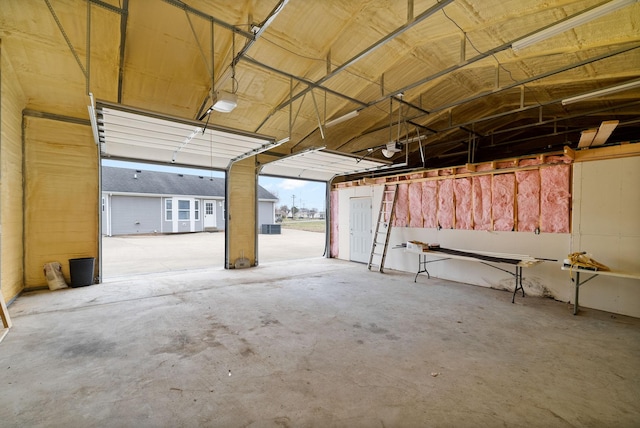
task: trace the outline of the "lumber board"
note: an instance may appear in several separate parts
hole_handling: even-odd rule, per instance
[[[585,148],[590,147],[593,141],[597,134],[598,130],[596,129],[587,129],[589,130],[582,131],[578,146],[578,148]]]
[[[608,139],[617,126],[619,122],[618,120],[613,120],[609,121],[603,121],[600,126],[596,135],[591,144],[591,146],[599,146],[604,144]]]
[[[9,315],[8,309],[1,294],[0,295],[0,317],[2,320],[3,327],[7,329],[11,327],[12,327],[12,322]]]

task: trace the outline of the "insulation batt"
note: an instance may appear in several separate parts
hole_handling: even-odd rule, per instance
[[[499,231],[509,231],[513,230],[514,224],[514,216],[515,176],[512,172],[508,174],[497,174],[493,176],[492,191],[492,210],[494,230]]]
[[[538,170],[532,170],[528,171],[516,171],[516,178],[518,191],[517,196],[517,200],[518,214],[517,212],[518,223],[517,230],[530,232],[535,231],[538,226],[540,207],[540,179]]]
[[[487,164],[483,164],[477,165],[476,170],[478,172],[485,171],[489,171],[493,169],[493,167],[491,163],[485,163]]]
[[[413,182],[409,184],[409,219],[410,217],[409,226],[413,227],[423,228],[422,203],[422,183],[418,182]]]
[[[453,179],[446,179],[438,182],[438,211],[437,216],[439,225],[443,228],[448,229],[453,228],[454,216]]]
[[[569,183],[570,165],[561,164],[549,167],[540,168],[541,187],[540,224],[541,232],[569,233],[569,204],[570,198]]]
[[[472,222],[472,203],[471,178],[461,178],[454,180],[455,209],[456,229],[473,229]]]
[[[428,228],[437,228],[437,206],[438,202],[437,195],[437,188],[438,186],[436,181],[426,181],[421,183],[422,185],[422,209],[423,227]]]
[[[474,227],[475,230],[491,230],[491,176],[489,175],[473,176],[473,205]]]
[[[334,190],[330,192],[330,213],[331,217],[330,222],[330,257],[334,258],[338,258],[339,241],[338,234],[339,230],[338,213],[339,200],[338,197],[338,191]]]
[[[533,158],[535,159],[524,159],[519,162],[519,166],[523,167],[526,166],[538,165],[541,164],[541,160],[537,158]]]
[[[397,191],[397,195],[395,211],[395,216],[394,227],[408,227],[409,208],[408,183],[403,183],[398,185]]]

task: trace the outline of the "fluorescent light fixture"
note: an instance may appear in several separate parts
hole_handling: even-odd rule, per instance
[[[212,109],[224,113],[228,113],[234,110],[237,106],[237,95],[235,94],[224,91],[216,92],[213,98],[213,104]]]
[[[325,128],[327,128],[331,127],[348,120],[358,116],[359,115],[359,111],[358,110],[354,110],[354,111],[348,113],[335,119],[329,121],[325,123]]]
[[[562,105],[570,104],[582,101],[588,99],[607,95],[638,87],[640,87],[640,79],[632,81],[619,85],[602,89],[568,98],[562,100]]]
[[[576,14],[569,18],[556,24],[547,27],[535,33],[518,40],[512,43],[512,50],[517,51],[556,35],[606,15],[621,8],[637,2],[639,0],[613,0],[606,3],[581,13]]]

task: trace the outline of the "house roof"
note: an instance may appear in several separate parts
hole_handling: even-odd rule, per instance
[[[116,192],[141,194],[184,195],[225,198],[225,179],[218,177],[208,177],[200,175],[195,175],[153,171],[114,167],[102,167],[102,191],[107,192]],[[258,186],[258,200],[278,200],[278,198],[261,186]]]

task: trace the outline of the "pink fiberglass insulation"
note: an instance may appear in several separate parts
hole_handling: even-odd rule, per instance
[[[526,166],[539,165],[541,162],[542,161],[538,158],[534,158],[530,159],[524,159],[519,162],[519,166],[522,167]]]
[[[422,187],[421,182],[413,182],[409,184],[409,220],[410,218],[409,225],[411,227],[416,227],[423,228],[422,205]]]
[[[437,190],[438,186],[437,181],[426,181],[421,183],[422,185],[422,209],[423,227],[428,228],[437,228],[437,205],[438,201],[437,196]]]
[[[338,235],[339,230],[338,213],[338,190],[334,190],[330,192],[330,216],[331,214],[330,222],[330,257],[334,258],[338,258],[338,250],[339,246]]]
[[[393,226],[396,227],[407,227],[409,214],[408,183],[398,184],[397,192],[397,196],[395,210],[395,220]]]
[[[481,175],[479,176],[474,176],[472,184],[473,190],[473,207],[474,229],[477,230],[491,230],[492,226],[491,219],[491,175]]]
[[[514,218],[515,176],[512,172],[507,174],[497,174],[493,176],[492,191],[492,211],[494,230],[499,231],[509,231],[513,230],[514,224]]]
[[[454,210],[453,179],[447,179],[438,181],[438,214],[437,212],[438,224],[443,228],[448,229],[453,228],[454,220]]]
[[[540,208],[540,175],[538,170],[531,170],[527,171],[516,171],[517,190],[517,215],[518,221],[517,230],[530,232],[535,231],[538,227]]]
[[[427,177],[437,177],[438,175],[438,170],[431,170],[427,171]]]
[[[570,164],[574,161],[572,159],[564,155],[560,156],[551,156],[547,157],[545,162],[548,163],[558,164],[559,163]]]
[[[570,192],[569,188],[570,165],[556,165],[551,167],[540,168],[541,193],[540,204],[540,228],[542,232],[569,233],[569,214]]]
[[[476,166],[476,171],[479,172],[484,171],[488,171],[493,169],[493,167],[491,163],[487,163],[483,164],[480,164]]]
[[[497,162],[496,165],[496,169],[500,169],[511,168],[515,166],[514,163],[514,161],[504,161],[502,162]]]
[[[455,209],[456,229],[473,229],[472,220],[472,203],[471,178],[462,178],[454,180]]]

